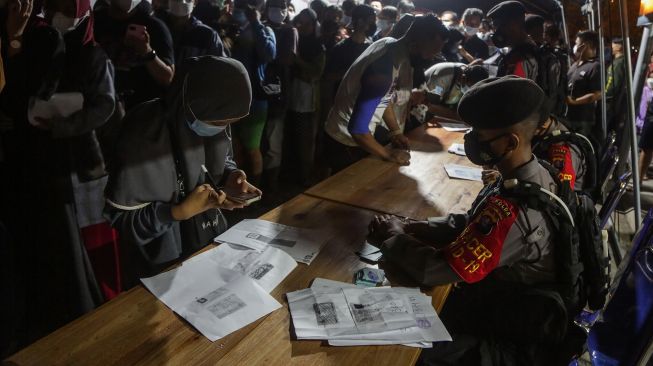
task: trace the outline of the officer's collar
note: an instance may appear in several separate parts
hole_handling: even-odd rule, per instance
[[[516,179],[520,181],[535,181],[533,177],[536,177],[539,172],[539,164],[537,158],[532,154],[531,160],[514,169],[513,173],[511,178]]]

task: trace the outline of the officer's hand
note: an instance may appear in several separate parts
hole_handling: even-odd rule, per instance
[[[196,187],[181,203],[176,205],[171,209],[172,217],[177,221],[181,221],[189,219],[210,209],[223,208],[228,208],[222,206],[227,204],[226,195],[223,191],[217,192],[207,184]]]
[[[488,185],[493,183],[501,177],[501,173],[496,170],[483,170],[482,173],[482,180],[484,185]]]
[[[376,243],[380,243],[394,236],[403,234],[406,224],[403,220],[391,215],[376,215],[369,226],[370,236]]]
[[[398,164],[404,166],[410,165],[410,157],[411,159],[410,152],[409,152],[405,150],[396,149],[392,149],[394,150],[391,150],[389,156],[387,160]]]
[[[402,133],[403,134],[396,135],[391,137],[390,139],[393,147],[397,148],[398,149],[410,151],[410,147],[408,138]]]

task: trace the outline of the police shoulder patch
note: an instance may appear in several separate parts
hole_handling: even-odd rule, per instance
[[[576,174],[572,162],[571,150],[569,145],[565,143],[553,144],[548,148],[548,160],[559,172],[558,178],[561,182],[568,181],[572,189],[575,187]]]
[[[498,266],[504,242],[510,229],[517,218],[520,209],[511,202],[499,196],[492,196],[487,199],[483,207],[472,219],[470,223],[454,242],[447,246],[444,250],[445,259],[455,272],[467,283],[479,282]]]

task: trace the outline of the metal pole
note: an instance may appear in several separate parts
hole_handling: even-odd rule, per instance
[[[565,38],[565,46],[568,50],[570,47],[570,42],[569,35],[567,27],[566,19],[564,9],[561,2],[559,0],[555,0],[556,3],[560,10],[563,29],[563,33]],[[568,54],[567,59],[569,68],[571,65],[570,57],[569,52],[567,52]]]
[[[647,67],[647,60],[650,56],[650,43],[653,32],[651,32],[653,28],[653,24],[648,24],[642,28],[643,31],[640,46],[637,62],[633,78],[634,92],[634,100],[639,101],[641,97],[644,80],[643,76]],[[636,104],[636,108],[640,105]]]
[[[607,116],[606,97],[605,99],[606,91],[605,89],[606,85],[606,76],[605,49],[605,43],[603,35],[603,28],[601,16],[601,0],[596,0],[597,13],[597,17],[599,41],[599,56],[601,75],[601,84],[602,96],[604,96],[600,99],[601,115],[601,136],[600,134],[601,141],[605,140],[607,133]]]
[[[621,20],[622,32],[625,50],[626,82],[627,89],[628,115],[629,120],[627,124],[629,128],[631,147],[630,145],[631,155],[631,164],[633,183],[633,187],[635,218],[635,227],[637,231],[641,224],[641,212],[640,189],[638,155],[636,128],[636,119],[633,89],[632,71],[632,62],[629,33],[628,9],[627,0],[619,0],[622,18]]]

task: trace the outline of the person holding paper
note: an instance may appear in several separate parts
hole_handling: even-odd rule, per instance
[[[131,252],[130,256],[134,261],[129,267],[137,277],[157,272],[181,257],[192,254],[212,241],[219,234],[228,228],[220,209],[242,208],[243,204],[228,198],[224,192],[262,193],[248,182],[244,172],[238,169],[233,160],[230,125],[248,115],[252,94],[249,78],[243,65],[236,60],[211,56],[187,59],[176,76],[166,97],[141,104],[126,116],[123,133],[117,148],[116,163],[110,172],[106,195],[105,213],[120,234],[121,239]]]
[[[0,221],[6,224],[15,257],[4,260],[20,264],[14,277],[22,279],[23,299],[19,297],[15,302],[21,308],[13,315],[25,322],[21,326],[27,338],[18,342],[31,342],[96,307],[103,301],[85,244],[87,238],[81,228],[81,214],[76,203],[75,188],[79,181],[96,180],[105,175],[103,156],[94,131],[104,126],[114,109],[113,69],[104,52],[94,43],[93,19],[89,0],[50,0],[37,9],[31,0],[11,0],[7,8],[7,20],[2,26],[8,37],[3,45],[7,51],[5,61],[7,83],[0,97],[4,124],[0,136],[4,156],[0,200]],[[47,104],[54,110],[67,110],[65,114],[52,113],[29,116],[37,103]],[[109,236],[99,235],[93,239],[105,240]]]
[[[423,350],[424,364],[434,364],[479,365],[491,359],[511,359],[528,356],[525,350],[542,350],[534,337],[544,331],[543,348],[555,342],[557,331],[566,332],[566,322],[552,313],[546,297],[531,296],[528,290],[545,288],[556,280],[555,230],[542,209],[528,204],[505,181],[539,186],[554,196],[558,187],[552,174],[540,164],[531,151],[531,140],[541,119],[540,108],[545,99],[545,93],[531,80],[511,76],[485,80],[473,86],[461,99],[457,113],[474,129],[464,137],[467,157],[476,165],[495,165],[504,177],[503,181],[483,189],[467,214],[451,214],[446,217],[430,219],[426,222],[407,223],[397,218],[378,215],[371,224],[372,236],[378,243],[385,259],[398,266],[420,283],[429,286],[465,282],[449,298],[441,315],[445,325],[453,336],[453,343],[446,345],[435,344],[433,351]],[[537,324],[549,324],[550,329],[542,330]],[[537,364],[533,361],[518,364]]]
[[[408,141],[403,134],[407,108],[411,102],[414,70],[420,74],[424,70],[441,50],[449,33],[440,20],[432,15],[416,17],[408,32],[398,40],[390,37],[379,40],[366,49],[349,69],[341,83],[324,128],[327,133],[326,150],[332,170],[338,171],[358,160],[368,153],[401,165],[408,165],[410,161]],[[396,149],[388,150],[376,141],[373,135],[378,124],[380,124],[381,116],[388,128],[392,144]]]

